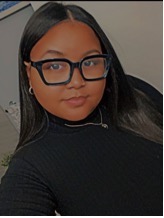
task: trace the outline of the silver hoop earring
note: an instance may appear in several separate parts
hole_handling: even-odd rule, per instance
[[[32,87],[30,87],[29,90],[30,95],[34,95]]]

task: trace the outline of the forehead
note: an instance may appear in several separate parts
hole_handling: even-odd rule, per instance
[[[41,58],[41,57],[46,51],[51,50],[56,50],[66,54],[69,53],[76,53],[78,56],[78,53],[84,53],[91,49],[97,49],[101,50],[101,48],[99,40],[92,28],[90,27],[86,24],[79,21],[71,20],[65,20],[52,27],[40,40],[36,43],[31,52],[31,57],[37,58]]]

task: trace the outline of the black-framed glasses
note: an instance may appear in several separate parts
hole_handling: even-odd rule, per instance
[[[47,85],[55,85],[66,84],[70,82],[75,68],[78,68],[80,72],[83,79],[87,81],[93,81],[100,80],[106,78],[110,67],[111,61],[111,56],[107,54],[99,54],[101,55],[96,55],[88,56],[84,58],[79,62],[72,62],[68,59],[62,58],[49,59],[35,62],[31,61],[31,66],[35,67],[37,70],[43,82]]]

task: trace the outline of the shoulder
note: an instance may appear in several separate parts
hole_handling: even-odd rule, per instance
[[[23,176],[29,176],[34,178],[38,177],[40,181],[43,180],[47,181],[47,175],[45,175],[46,170],[49,166],[49,158],[50,150],[52,149],[48,148],[48,146],[50,147],[49,143],[46,141],[47,135],[46,133],[42,138],[39,138],[32,141],[26,144],[14,152],[10,161],[7,171],[7,175],[12,175],[10,174],[17,175],[21,175],[19,176],[23,178]]]
[[[48,132],[46,132],[46,133],[37,137],[36,137],[29,142],[24,145],[17,150],[15,152],[12,157],[12,159],[19,159],[27,160],[29,162],[37,162],[42,161],[42,158],[44,158],[44,155],[46,151],[50,145],[50,140]]]

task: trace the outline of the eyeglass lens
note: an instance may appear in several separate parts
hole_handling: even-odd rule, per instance
[[[42,70],[45,80],[49,83],[57,83],[64,82],[68,80],[70,76],[71,67],[69,63],[65,61],[58,61],[52,60],[54,61],[49,61],[42,64]],[[106,58],[102,57],[95,57],[93,58],[87,59],[82,61],[81,66],[82,71],[83,75],[86,79],[93,79],[102,78],[107,69],[107,62]]]

